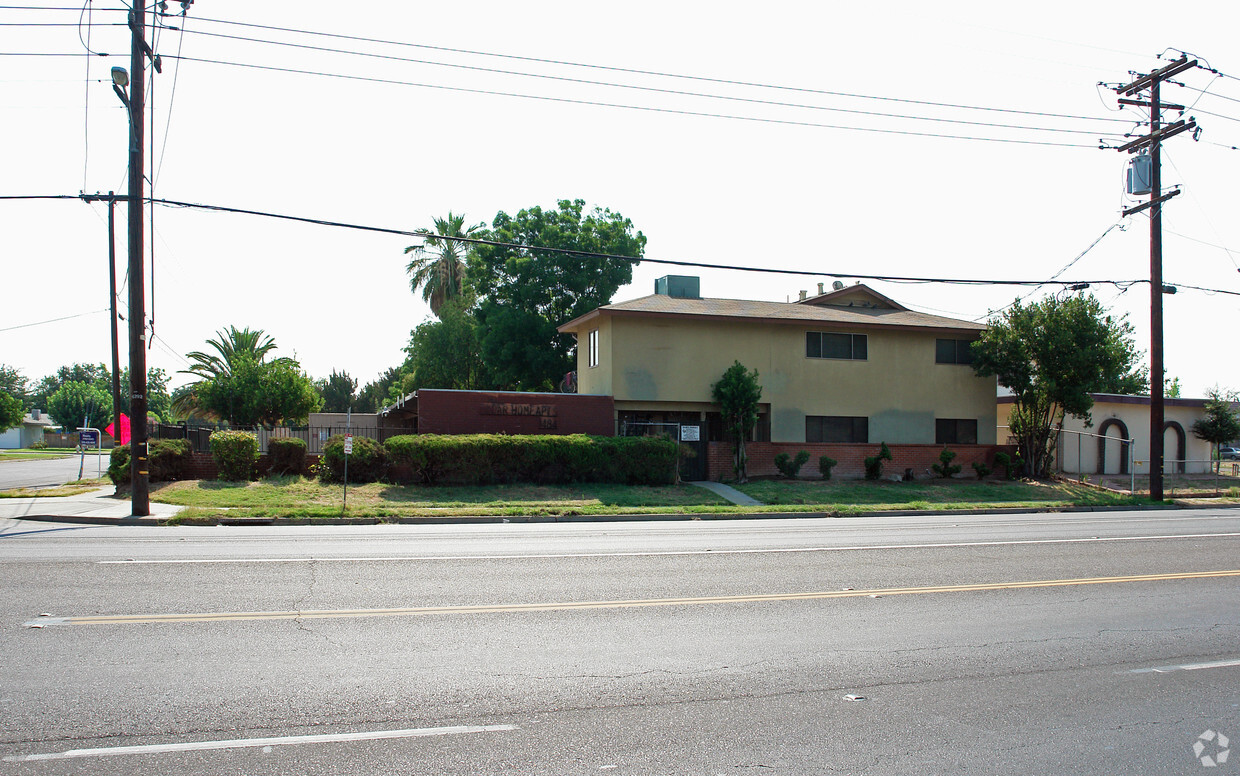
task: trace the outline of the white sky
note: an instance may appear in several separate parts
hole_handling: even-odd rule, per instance
[[[1008,130],[669,94],[296,49],[165,30],[157,41],[165,72],[154,79],[156,197],[401,229],[424,227],[451,209],[488,224],[496,213],[575,197],[622,212],[648,237],[647,257],[835,273],[968,278],[1049,279],[1121,217],[1126,154],[1095,148],[1102,132],[1130,132],[1135,124],[1114,122],[1115,94],[1096,84],[1124,82],[1167,63],[1155,57],[1167,47],[1189,50],[1224,73],[1240,76],[1240,3],[1210,0],[1179,10],[1165,3],[683,2],[254,2],[199,0],[190,8],[187,30],[303,43],[421,60],[814,106],[1084,130],[1084,134]],[[245,216],[158,207],[155,211],[155,342],[148,361],[174,374],[214,331],[230,325],[264,329],[315,378],[344,369],[363,384],[404,359],[400,349],[430,311],[408,288],[403,251],[410,239]],[[5,118],[0,195],[126,191],[127,119],[107,80],[110,65],[128,66],[128,38],[118,0],[92,0],[91,47],[112,57],[0,57],[0,107]],[[70,362],[109,362],[106,206],[70,201],[0,202],[0,359],[35,380]],[[1197,70],[1182,77],[1191,90],[1166,86],[1163,100],[1190,105],[1204,130],[1198,143],[1185,133],[1165,144],[1164,182],[1186,188],[1164,211],[1166,281],[1240,291],[1240,222],[1235,217],[1240,138],[1240,81]],[[1192,397],[1215,385],[1240,389],[1240,371],[1229,336],[1240,298],[1185,290],[1166,298],[1166,367]],[[1092,117],[1069,120],[767,89],[293,34],[213,23],[208,18],[535,58],[884,97]],[[686,269],[643,262],[616,301],[646,295],[662,274],[698,274],[707,297],[783,300],[830,278]],[[1135,215],[1078,261],[1063,279],[1148,279],[1148,219]],[[1028,289],[872,282],[874,288],[916,309],[973,320]],[[71,22],[65,27],[0,26],[0,52],[82,53],[76,11],[0,10],[0,23]],[[843,126],[1085,144],[1071,148],[918,137],[578,104],[564,99]],[[1148,351],[1149,285],[1092,289],[1117,313],[1127,313]],[[182,56],[411,82],[413,86],[245,69],[172,58]],[[431,85],[544,96],[557,101],[452,91]],[[118,260],[124,273],[125,208],[118,207]],[[79,312],[88,315],[45,325],[26,325]]]

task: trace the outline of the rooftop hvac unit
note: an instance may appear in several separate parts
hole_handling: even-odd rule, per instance
[[[1147,154],[1141,154],[1129,160],[1129,167],[1127,171],[1127,184],[1126,188],[1129,195],[1149,195],[1152,190],[1152,158]]]
[[[700,279],[695,276],[687,276],[669,275],[655,280],[655,294],[679,298],[700,299]]]

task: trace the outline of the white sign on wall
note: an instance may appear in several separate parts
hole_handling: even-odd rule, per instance
[[[681,427],[681,441],[686,442],[695,442],[700,441],[700,426],[694,425],[685,425]]]

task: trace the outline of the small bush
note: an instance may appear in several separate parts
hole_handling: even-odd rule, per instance
[[[187,439],[154,440],[148,440],[148,476],[150,482],[171,481],[181,479],[192,454],[192,448]],[[130,445],[115,445],[110,454],[107,474],[114,485],[120,486],[132,482]]]
[[[795,458],[790,457],[788,453],[781,453],[775,456],[774,461],[776,467],[783,476],[792,479],[796,479],[802,466],[809,460],[810,454],[803,450],[798,452]]]
[[[939,477],[949,479],[962,470],[961,465],[951,463],[957,457],[957,453],[945,447],[939,454],[939,459],[940,463],[932,465],[932,469]]]
[[[217,467],[218,479],[229,481],[248,481],[253,478],[258,455],[258,443],[254,433],[239,431],[214,431],[210,437],[210,450]]]
[[[348,456],[348,482],[353,483],[363,483],[380,481],[386,477],[389,465],[389,451],[377,441],[368,437],[353,436],[352,452]],[[340,483],[345,480],[345,470],[344,435],[336,435],[329,438],[324,445],[323,452],[317,469],[320,481]]]
[[[30,445],[29,449],[34,450],[43,450],[48,449],[48,445],[46,441],[42,440],[38,440]]]
[[[882,474],[883,461],[891,461],[893,457],[887,445],[881,442],[879,453],[874,456],[866,457],[863,462],[865,471],[864,475],[866,480],[877,480],[881,478]]]
[[[1023,462],[1019,455],[1010,455],[1005,452],[998,452],[995,456],[995,462],[996,466],[1001,466],[1004,470],[1004,477],[1008,480],[1015,480],[1019,472]]]
[[[271,462],[270,473],[274,475],[301,475],[305,469],[305,464],[307,445],[306,441],[297,437],[281,437],[269,439],[268,444],[268,453]]]
[[[832,476],[832,469],[838,462],[834,459],[824,455],[819,457],[818,462],[818,468],[824,480],[830,480]]]
[[[976,472],[978,480],[982,480],[991,473],[992,469],[983,462],[979,461],[973,463],[972,467]]]

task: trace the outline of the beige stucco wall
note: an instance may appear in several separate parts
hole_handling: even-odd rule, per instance
[[[995,443],[995,380],[977,377],[969,366],[935,364],[935,338],[953,335],[927,331],[858,329],[744,321],[696,321],[670,317],[602,316],[579,329],[578,379],[580,392],[613,394],[618,408],[641,406],[658,409],[672,402],[711,403],[710,387],[735,360],[758,372],[763,391],[762,401],[770,404],[772,442],[805,442],[805,416],[868,416],[871,442],[934,443],[936,418],[977,419],[979,444]],[[811,330],[863,333],[868,335],[868,359],[864,361],[806,358],[804,333]],[[600,367],[587,367],[584,345],[589,328],[600,330]]]
[[[1122,438],[1119,427],[1105,422],[1112,417],[1122,422],[1135,443],[1133,454],[1136,462],[1135,474],[1149,474],[1150,436],[1150,407],[1148,403],[1131,403],[1096,400],[1091,412],[1092,426],[1086,427],[1083,420],[1071,417],[1066,418],[1058,449],[1057,464],[1062,472],[1119,474],[1121,455],[1126,455],[1126,446],[1118,441],[1107,441],[1104,459],[1106,472],[1099,472],[1099,434],[1105,424],[1108,439],[1118,440]],[[1195,437],[1192,432],[1192,424],[1205,414],[1202,406],[1176,406],[1168,403],[1164,408],[1164,422],[1178,422],[1184,431],[1186,446],[1184,469],[1185,473],[1202,473],[1210,471],[1213,445]],[[1172,428],[1164,432],[1164,471],[1171,473],[1179,470],[1172,465],[1177,458],[1178,435]],[[1012,404],[1004,403],[998,407],[999,424],[1006,427]],[[1007,439],[1007,428],[999,428],[1000,441]]]

